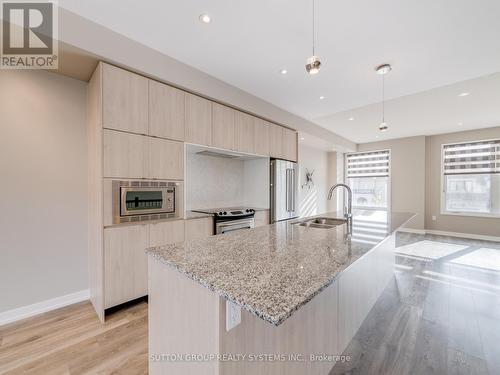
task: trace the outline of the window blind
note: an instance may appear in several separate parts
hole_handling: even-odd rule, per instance
[[[389,177],[389,170],[390,150],[380,150],[382,151],[363,152],[351,154],[347,154],[346,159],[347,165],[346,170],[347,174],[347,178],[374,177]]]
[[[460,174],[473,174],[500,173],[500,139],[494,140],[456,144],[443,145],[443,163],[445,175]]]

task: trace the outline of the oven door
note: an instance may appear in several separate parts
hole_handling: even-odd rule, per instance
[[[223,234],[239,230],[248,229],[254,228],[254,218],[252,217],[243,219],[226,221],[216,222],[215,226],[216,234]]]
[[[139,187],[120,187],[120,194],[121,198],[120,203],[120,216],[145,215],[150,214],[171,213],[175,212],[175,188],[171,187]]]

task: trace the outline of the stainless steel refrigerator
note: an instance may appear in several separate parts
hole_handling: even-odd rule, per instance
[[[297,218],[299,209],[297,205],[298,201],[298,168],[297,163],[287,161],[278,159],[270,159],[270,204],[271,208],[270,213],[272,223],[279,221]]]

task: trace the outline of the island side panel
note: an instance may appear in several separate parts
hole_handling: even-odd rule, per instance
[[[241,374],[250,375],[327,375],[335,363],[321,362],[312,362],[308,359],[310,354],[339,354],[337,339],[337,330],[338,288],[337,283],[333,283],[279,326],[274,326],[242,309],[242,323],[229,331],[225,330],[225,298],[220,298],[219,332],[220,354],[246,354],[245,361],[220,362],[220,375],[227,375]],[[249,355],[272,354],[292,355],[301,354],[306,361],[267,362],[249,361]]]
[[[338,320],[339,324],[338,341],[340,351],[344,351],[347,346],[356,333],[389,282],[394,276],[395,254],[395,234],[392,234],[375,247],[374,249],[358,260],[341,273],[339,280],[339,303]]]
[[[219,365],[217,360],[203,362],[199,361],[154,361],[152,357],[164,354],[218,354],[219,346],[219,297],[213,292],[203,286],[188,278],[177,270],[148,255],[149,319],[149,374],[188,375],[219,375]]]

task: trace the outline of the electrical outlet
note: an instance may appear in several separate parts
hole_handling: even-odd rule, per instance
[[[434,220],[435,222],[437,218],[434,214],[432,217],[433,222]]]
[[[230,301],[226,301],[226,331],[228,331],[235,327],[241,323],[241,308],[237,305],[234,303]]]

